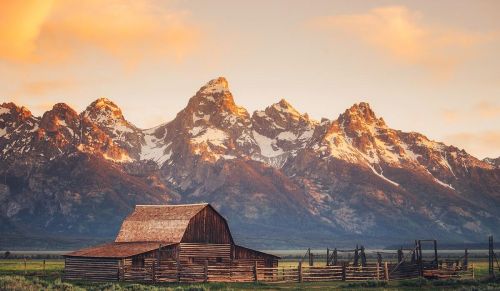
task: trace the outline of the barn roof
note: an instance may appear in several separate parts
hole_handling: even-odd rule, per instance
[[[166,205],[137,205],[133,213],[124,220],[115,242],[156,242],[179,243],[181,240],[190,221],[196,214],[209,205],[207,202],[202,204]]]
[[[235,245],[236,248],[239,248],[247,250],[247,251],[262,255],[276,258],[277,259],[282,259],[279,256],[267,253],[256,250],[246,247],[239,245]]]
[[[156,242],[137,242],[117,243],[115,242],[106,244],[82,249],[67,254],[64,256],[71,257],[81,257],[104,258],[124,258],[147,252],[154,250],[159,248],[160,244]],[[169,245],[167,244],[162,244],[162,247]]]

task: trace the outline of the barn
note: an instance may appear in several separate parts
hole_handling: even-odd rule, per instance
[[[131,281],[175,282],[184,281],[249,281],[257,275],[251,273],[251,266],[255,269],[277,267],[279,257],[235,244],[226,220],[209,204],[168,205],[137,205],[134,210],[123,222],[120,230],[114,242],[98,246],[82,249],[65,255],[65,263],[64,278],[68,280]]]

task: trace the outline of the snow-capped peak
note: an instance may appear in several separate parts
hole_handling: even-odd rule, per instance
[[[299,119],[302,115],[288,102],[284,99],[282,99],[277,103],[273,104],[271,107],[275,110],[282,113],[286,114],[295,119]]]
[[[202,93],[208,94],[213,93],[221,93],[229,90],[228,84],[227,80],[223,77],[219,77],[219,78],[211,80],[201,88],[199,92]]]
[[[383,119],[376,116],[374,112],[371,108],[369,104],[365,102],[361,102],[358,104],[353,104],[350,108],[345,110],[345,112],[340,115],[338,119],[341,123],[347,126],[352,126],[352,125],[356,126],[363,125],[374,125],[382,127],[385,127],[386,125]]]
[[[97,117],[94,115],[101,115],[101,118],[108,118],[123,119],[123,115],[121,109],[113,102],[107,98],[101,97],[90,104],[82,114],[86,117]]]

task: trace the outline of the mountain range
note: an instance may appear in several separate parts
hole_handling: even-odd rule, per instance
[[[297,110],[284,99],[264,109],[251,113],[235,103],[226,79],[221,77],[213,80],[201,87],[172,121],[150,129],[140,129],[125,119],[119,106],[105,98],[97,99],[80,114],[64,103],[56,104],[40,117],[34,116],[27,108],[4,102],[0,108],[0,247],[71,247],[114,237],[124,217],[138,204],[170,204],[209,202],[227,218],[236,239],[250,246],[261,248],[290,248],[338,246],[358,242],[376,246],[420,238],[435,238],[449,242],[482,242],[488,234],[500,234],[500,159],[480,160],[454,146],[431,140],[419,133],[392,129],[365,103],[354,104],[335,119],[315,120]]]

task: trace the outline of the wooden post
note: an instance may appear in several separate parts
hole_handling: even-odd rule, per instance
[[[312,252],[310,255],[310,266],[314,266],[314,255]]]
[[[208,259],[206,259],[204,263],[204,281],[205,283],[208,282]]]
[[[158,250],[157,257],[158,267],[159,267],[161,263],[160,264],[161,260],[161,252],[162,244],[159,244],[159,248]]]
[[[356,245],[356,248],[354,254],[354,266],[356,267],[358,266],[359,256],[358,249],[358,245]]]
[[[386,261],[384,264],[384,273],[385,281],[389,281],[389,277],[388,264]]]
[[[27,271],[27,260],[25,256],[24,258],[24,275],[26,275]]]
[[[124,277],[124,269],[123,271],[124,266],[123,259],[120,259],[118,262],[118,281],[122,281]]]
[[[423,274],[423,268],[422,253],[421,242],[419,239],[417,242],[417,260],[419,267],[420,275],[422,278]]]
[[[475,274],[474,263],[471,264],[472,274],[472,279],[475,279]]]
[[[326,261],[326,266],[329,266],[330,256],[329,252],[329,248],[327,248]]]
[[[380,279],[380,274],[379,270],[380,266],[378,262],[376,264],[376,280],[379,281]]]
[[[489,268],[489,276],[494,278],[495,277],[494,266],[494,249],[493,240],[493,236],[490,235],[489,238],[489,254],[488,258],[489,264],[488,270]]]
[[[468,270],[468,250],[466,247],[465,250],[463,264],[463,270],[466,271]]]
[[[333,264],[336,265],[337,265],[338,261],[338,253],[336,247],[333,252]]]
[[[255,260],[254,263],[254,269],[253,267],[254,275],[254,282],[257,282],[258,280],[258,273],[257,264],[257,260]]]
[[[313,265],[312,264],[311,261],[311,250],[312,249],[308,248],[308,254],[309,266]]]
[[[364,246],[361,246],[360,257],[361,255],[361,263],[363,267],[365,267],[367,263],[366,254],[365,255],[365,250]]]
[[[43,261],[43,276],[45,276],[46,262],[45,258]]]
[[[434,240],[434,260],[435,268],[438,269],[438,257],[437,244],[437,240]]]
[[[156,261],[154,260],[152,260],[152,282],[155,283],[156,281],[156,276],[155,271]]]
[[[346,274],[347,262],[342,262],[342,281],[346,281]]]
[[[176,259],[177,275],[177,281],[180,282],[181,280],[181,267],[179,258],[179,254],[178,253]]]
[[[298,275],[299,283],[302,283],[303,282],[302,261],[299,261],[298,268]]]

